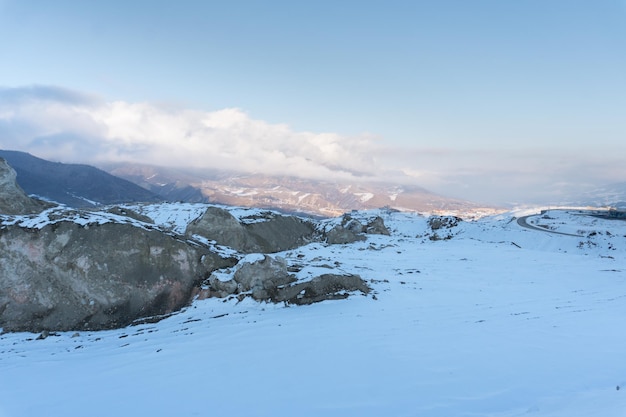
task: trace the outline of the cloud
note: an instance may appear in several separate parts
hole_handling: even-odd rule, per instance
[[[64,89],[49,87],[30,87],[0,90],[0,146],[11,149],[26,150],[39,156],[65,162],[79,162],[98,163],[127,161],[178,167],[214,168],[320,178],[347,178],[373,175],[377,168],[372,156],[375,145],[371,139],[356,137],[350,138],[331,133],[296,132],[283,124],[272,124],[252,118],[240,109],[232,108],[210,112],[161,106],[149,103],[132,103],[121,101],[106,101]]]
[[[37,156],[58,161],[98,164],[113,162],[133,162],[174,167],[205,168],[284,175],[330,180],[375,180],[418,185],[442,194],[493,203],[528,200],[541,201],[554,201],[569,192],[626,179],[626,168],[616,155],[623,155],[624,149],[612,149],[601,152],[591,147],[587,149],[527,148],[522,145],[515,150],[397,146],[371,135],[348,137],[337,134],[295,131],[285,124],[274,124],[255,119],[240,109],[235,108],[207,111],[165,106],[142,102],[110,101],[86,94],[56,87],[36,86],[23,88],[0,88],[0,148],[27,151]]]

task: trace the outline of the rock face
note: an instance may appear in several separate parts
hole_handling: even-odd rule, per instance
[[[14,169],[2,158],[0,158],[0,214],[28,214],[38,212],[44,209],[47,205],[42,202],[32,199],[17,185],[16,178],[17,175]]]
[[[70,221],[63,221],[36,229],[29,229],[17,226],[5,226],[0,233],[0,326],[6,331],[21,331],[105,329],[127,325],[137,318],[168,313],[179,309],[189,302],[192,289],[213,270],[235,264],[233,259],[223,259],[206,248],[193,245],[157,230],[150,230],[126,224],[111,223],[85,226]]]
[[[324,274],[301,282],[291,273],[285,259],[267,254],[294,249],[304,244],[326,238],[329,243],[346,243],[365,239],[363,233],[389,233],[379,217],[364,224],[346,215],[339,225],[324,236],[313,223],[294,216],[284,216],[274,212],[260,212],[238,219],[222,208],[208,207],[205,213],[187,227],[186,237],[167,232],[155,225],[152,219],[125,207],[110,207],[100,211],[73,210],[62,207],[54,207],[30,198],[16,185],[16,172],[0,158],[0,225],[0,328],[5,331],[41,331],[94,330],[123,327],[138,319],[172,313],[187,305],[203,284],[212,297],[250,297],[259,301],[307,304],[330,299],[341,299],[356,291],[367,294],[370,288],[358,275]],[[244,256],[242,261],[219,255],[214,246],[204,244],[202,239],[194,239],[195,234],[234,249],[240,254],[259,254]],[[235,267],[229,280],[222,280],[212,271]]]
[[[209,207],[201,217],[189,225],[186,232],[187,235],[198,235],[214,241],[221,245],[228,246],[243,253],[272,253],[292,249],[302,245],[313,239],[315,235],[315,227],[311,223],[292,216],[284,216],[269,212],[265,213],[264,217],[248,223],[241,223],[226,210],[218,207]]]

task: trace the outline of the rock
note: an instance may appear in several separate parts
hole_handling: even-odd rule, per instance
[[[273,258],[263,254],[261,258],[254,261],[241,261],[236,270],[231,280],[225,281],[220,281],[214,274],[209,278],[208,282],[213,295],[219,297],[224,297],[231,294],[248,293],[256,300],[262,301],[271,299],[275,294],[278,288],[291,283],[296,280],[294,276],[288,272],[287,265],[284,259],[279,257]]]
[[[355,233],[353,230],[347,229],[342,226],[338,225],[329,231],[326,235],[326,242],[329,244],[348,244],[353,243],[359,241],[363,241],[367,239],[364,235]]]
[[[233,265],[236,261],[222,258],[205,247],[190,244],[176,237],[157,230],[148,230],[128,224],[111,223],[82,225],[68,221],[61,221],[35,229],[28,229],[17,226],[4,226],[0,231],[0,325],[5,331],[43,331],[92,330],[122,327],[139,318],[173,312],[188,304],[193,288],[213,270]]]
[[[284,259],[279,257],[273,258],[266,255],[260,260],[253,263],[246,263],[235,272],[233,280],[238,284],[240,292],[250,292],[252,297],[256,300],[268,300],[275,294],[278,288],[296,281],[295,277],[287,271],[287,265]]]
[[[433,231],[441,229],[450,229],[457,226],[463,221],[461,218],[454,216],[433,216],[428,219],[428,225]]]
[[[274,253],[294,249],[312,241],[316,235],[315,227],[312,223],[293,216],[289,216],[269,214],[264,221],[256,222],[243,225],[260,249],[260,253]]]
[[[344,214],[340,225],[334,227],[326,233],[326,242],[329,244],[347,244],[367,240],[363,233],[372,234],[390,235],[389,231],[384,224],[383,220],[379,215],[364,225],[359,220],[355,219],[349,214]]]
[[[5,159],[0,158],[0,213],[12,215],[21,214],[28,214],[40,212],[51,205],[41,201],[30,198],[19,186],[16,181],[17,174],[13,168],[7,163]]]
[[[389,236],[390,232],[385,225],[383,219],[379,216],[377,216],[366,225],[365,229],[365,233],[370,234],[376,234]]]
[[[278,289],[272,301],[279,302],[286,302],[291,304],[304,305],[327,300],[342,299],[347,298],[350,292],[359,291],[366,295],[371,290],[364,280],[357,275],[347,275],[325,274],[314,278],[310,281],[302,282]]]
[[[357,275],[348,275],[326,274],[316,277],[309,281],[296,283],[296,277],[289,273],[285,260],[264,255],[261,259],[251,262],[242,261],[230,281],[220,281],[215,274],[208,279],[212,296],[223,297],[234,294],[242,296],[249,295],[257,301],[286,302],[292,304],[304,305],[327,300],[348,298],[348,292],[360,291],[366,295],[370,290],[365,281]]]
[[[260,219],[251,223],[242,224],[226,210],[218,207],[209,207],[204,214],[189,225],[186,231],[187,235],[198,235],[217,242],[217,244],[227,246],[244,253],[272,253],[292,249],[302,245],[313,239],[315,232],[315,228],[313,224],[293,216],[284,216],[271,213]]]
[[[454,235],[452,229],[459,225],[463,221],[461,218],[454,216],[433,216],[428,219],[428,224],[433,232],[429,237],[430,241],[447,240],[452,239]]]
[[[199,235],[215,242],[220,245],[227,246],[239,251],[247,253],[253,252],[258,247],[251,241],[244,228],[235,217],[230,214],[227,210],[217,207],[208,207],[203,215],[187,226],[186,233],[189,236],[194,235]]]

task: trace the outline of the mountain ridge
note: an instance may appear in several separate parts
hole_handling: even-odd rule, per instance
[[[288,176],[274,176],[258,173],[230,172],[217,170],[179,169],[129,163],[101,165],[101,168],[112,174],[136,183],[155,192],[169,188],[179,192],[190,187],[196,190],[210,202],[228,205],[265,208],[327,216],[335,216],[349,211],[389,207],[405,211],[420,211],[424,212],[477,210],[490,207],[467,201],[442,196],[415,185],[402,185],[382,182],[317,180]],[[158,193],[172,199],[165,193]]]
[[[84,164],[68,164],[46,160],[22,151],[0,150],[0,157],[4,158],[17,173],[17,182],[26,193],[73,207],[94,207],[100,205],[115,204],[127,202],[157,202],[164,201],[163,198],[127,180],[115,176],[93,166]]]

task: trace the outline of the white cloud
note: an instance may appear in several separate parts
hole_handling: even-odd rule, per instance
[[[48,88],[39,94],[36,88],[24,89],[0,90],[0,98],[10,96],[13,100],[0,100],[0,144],[3,148],[26,150],[39,156],[61,161],[99,163],[115,161],[127,161],[172,166],[228,169],[314,177],[350,176],[375,171],[375,164],[370,154],[372,147],[371,141],[361,138],[348,138],[330,133],[295,132],[283,124],[270,124],[250,117],[240,109],[232,108],[211,112],[161,107],[148,103],[108,102],[100,100],[79,100],[59,94],[51,94]]]
[[[448,195],[494,202],[531,198],[546,199],[563,189],[622,180],[626,177],[623,161],[609,155],[622,155],[618,149],[600,153],[596,150],[524,149],[522,145],[515,151],[397,147],[371,136],[347,137],[332,133],[297,132],[284,124],[273,124],[253,118],[240,109],[230,108],[212,112],[120,101],[108,101],[64,89],[49,87],[30,87],[14,89],[0,89],[0,148],[26,151],[40,157],[64,162],[101,163],[126,161],[175,167],[213,168],[327,179],[375,179],[415,184]]]

